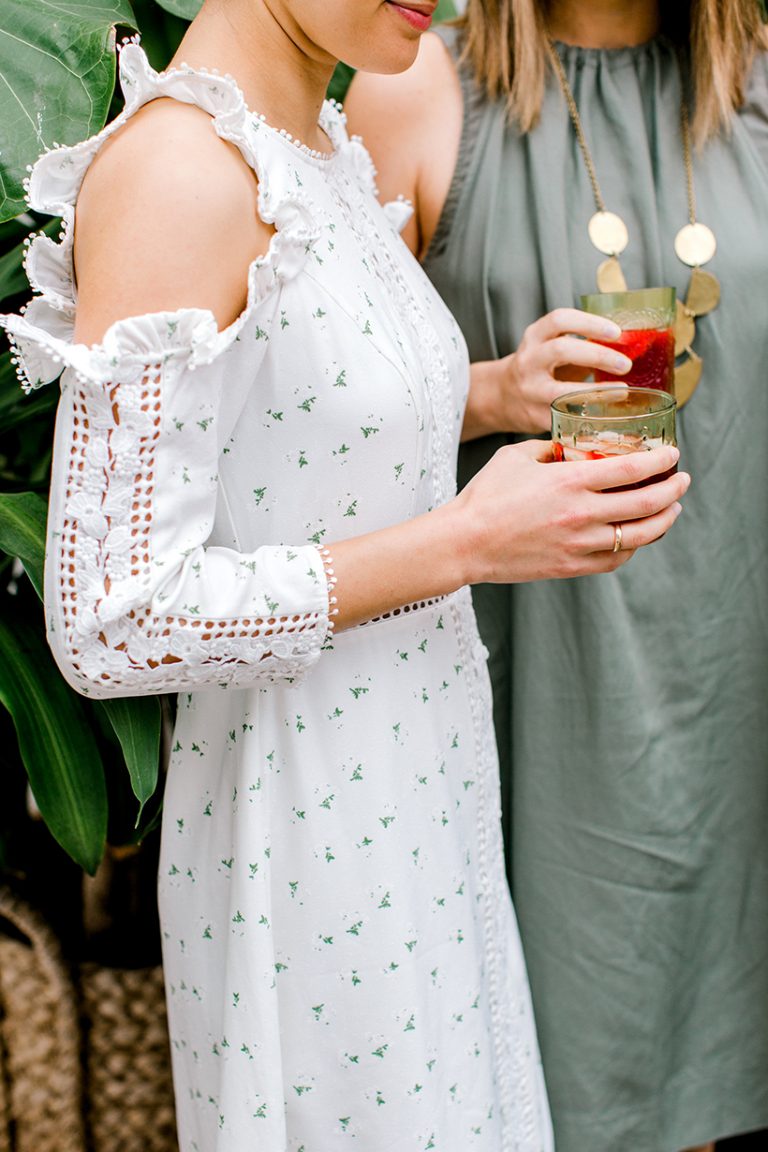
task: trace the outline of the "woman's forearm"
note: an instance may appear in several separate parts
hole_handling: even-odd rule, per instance
[[[463,585],[486,582],[507,583],[607,572],[626,560],[634,549],[649,543],[668,530],[680,510],[676,502],[688,487],[689,477],[682,473],[635,489],[672,468],[678,459],[677,449],[666,448],[566,466],[551,464],[551,446],[541,440],[501,448],[454,500],[410,521],[349,540],[329,544],[335,587],[338,631],[405,605],[449,594]],[[623,551],[615,552],[615,523],[623,524]]]
[[[499,408],[500,385],[499,381],[500,361],[477,361],[470,366],[470,386],[460,440],[465,443],[502,430]]]
[[[340,630],[386,613],[398,607],[450,594],[474,578],[467,551],[469,542],[462,532],[460,508],[453,502],[403,523],[365,535],[330,545],[337,595],[336,629]]]

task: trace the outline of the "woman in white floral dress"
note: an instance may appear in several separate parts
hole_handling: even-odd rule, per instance
[[[207,0],[170,71],[154,74],[137,43],[121,51],[125,112],[97,137],[41,157],[30,178],[30,205],[65,219],[62,243],[38,238],[27,266],[38,295],[23,317],[3,317],[32,387],[63,374],[49,521],[47,617],[51,645],[69,682],[90,696],[181,693],[166,798],[160,894],[180,1141],[183,1152],[513,1152],[549,1152],[551,1134],[522,957],[503,875],[487,678],[466,584],[610,570],[671,526],[688,479],[682,475],[634,492],[601,492],[664,471],[676,459],[672,449],[583,466],[546,469],[543,444],[504,450],[459,498],[453,474],[468,384],[465,347],[457,328],[396,233],[405,206],[378,208],[368,153],[346,135],[342,113],[321,100],[336,57],[390,72],[410,64],[434,4],[351,0]],[[628,551],[612,552],[618,520]]]

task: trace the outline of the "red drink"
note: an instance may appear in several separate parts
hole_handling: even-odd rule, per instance
[[[661,446],[661,442],[657,445],[644,441],[633,444],[625,435],[620,443],[601,440],[597,438],[580,440],[578,446],[566,445],[558,441],[553,442],[554,460],[560,462],[606,459],[612,456],[628,454],[637,451],[647,450],[655,446]],[[652,476],[645,480],[611,489],[608,491],[623,491],[641,488],[668,478],[677,472],[677,463],[663,473]]]
[[[617,342],[599,341],[603,345],[622,353],[632,360],[633,365],[629,372],[621,377],[621,382],[631,386],[658,389],[669,393],[673,393],[675,348],[675,336],[673,327],[633,329],[623,330]],[[595,382],[616,381],[616,373],[595,370]]]

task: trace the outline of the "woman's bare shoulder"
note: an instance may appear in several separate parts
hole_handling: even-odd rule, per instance
[[[257,178],[236,147],[216,136],[210,116],[196,106],[159,98],[140,109],[103,144],[83,180],[76,213],[75,260],[78,283],[77,339],[90,344],[99,339],[108,325],[126,316],[187,307],[211,308],[221,325],[230,322],[238,312],[245,290],[248,264],[268,248],[271,230],[257,218]]]
[[[431,33],[422,37],[417,58],[411,68],[401,74],[385,76],[359,72],[354,78],[345,104],[350,130],[361,135],[372,156],[377,169],[380,194],[384,201],[402,194],[414,202],[420,237],[406,238],[416,250],[423,248],[423,235],[440,212],[449,188],[458,152],[462,122],[462,96],[455,65],[442,39]]]
[[[243,187],[253,188],[255,178],[237,149],[217,136],[210,116],[197,106],[166,98],[151,101],[140,109],[104,142],[86,173],[78,202],[79,215],[99,208],[131,210],[131,204],[150,200],[161,208],[166,201],[179,198],[187,208],[208,195],[213,198],[220,189],[230,195]]]
[[[423,35],[415,63],[403,73],[391,75],[358,72],[352,81],[345,104],[350,130],[360,135],[373,154],[399,152],[404,144],[415,154],[421,154],[431,143],[431,132],[452,119],[452,114],[461,102],[460,88],[454,64],[442,40],[436,34]]]

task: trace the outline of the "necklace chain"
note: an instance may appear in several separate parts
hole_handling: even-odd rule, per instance
[[[675,369],[675,395],[680,407],[690,398],[701,376],[702,360],[691,347],[695,332],[695,319],[710,312],[719,303],[720,289],[716,276],[700,268],[715,254],[716,240],[712,230],[697,221],[688,101],[681,90],[680,125],[686,181],[688,223],[676,234],[674,247],[678,258],[692,269],[686,300],[677,302],[676,339],[676,353],[686,353],[686,360]],[[597,212],[590,221],[588,230],[592,244],[610,258],[600,265],[597,276],[599,290],[613,292],[626,289],[626,283],[618,257],[625,248],[629,238],[626,226],[620,217],[607,210],[600,186],[591,152],[586,140],[578,107],[561,58],[552,39],[547,37],[546,46],[563,94],[590,182]],[[680,59],[681,78],[685,72]]]
[[[690,128],[688,104],[683,93],[681,97],[681,130],[686,177],[689,223],[694,226],[696,222],[696,208],[690,135]]]
[[[607,211],[600,187],[592,156],[584,134],[580,114],[560,56],[551,39],[547,38],[547,48],[562,90],[590,181],[597,210],[601,212]],[[686,178],[689,221],[692,225],[696,223],[696,209],[690,133],[690,120],[687,99],[682,94],[680,120]]]
[[[607,210],[600,188],[591,153],[584,135],[580,116],[571,87],[566,75],[561,58],[552,41],[548,37],[547,45],[553,66],[557,74],[568,109],[578,143],[582,153],[592,188],[595,202],[598,211],[603,212]]]

